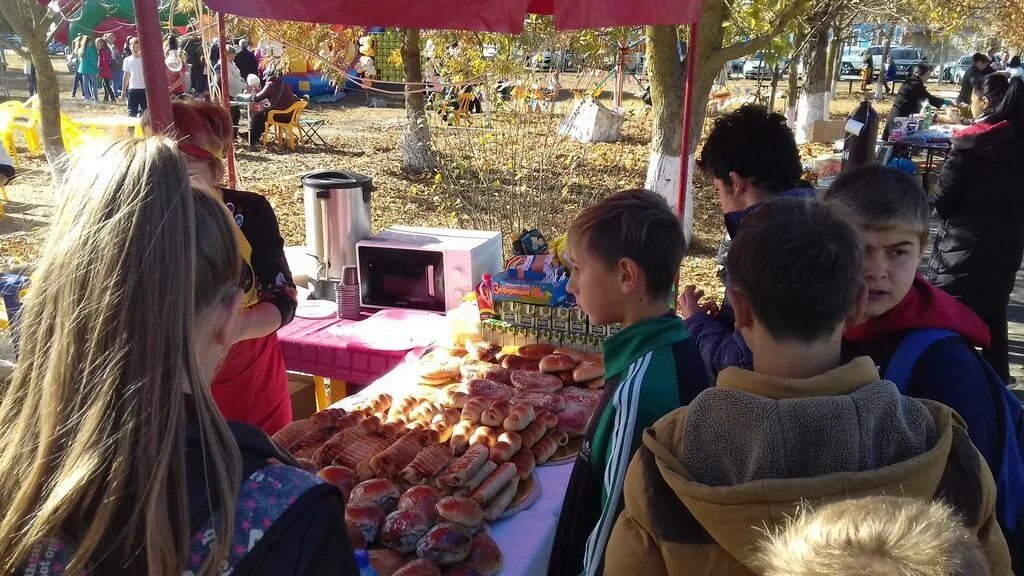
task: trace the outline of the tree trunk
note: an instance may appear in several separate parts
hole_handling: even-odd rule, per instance
[[[61,135],[59,88],[57,77],[48,54],[46,44],[46,28],[35,24],[43,21],[47,8],[33,0],[2,0],[0,4],[0,13],[26,46],[35,66],[37,78],[37,91],[39,100],[40,124],[42,142],[49,166],[55,177],[63,165],[59,160],[65,152]]]
[[[674,209],[678,203],[678,196],[681,161],[683,72],[677,47],[678,37],[676,28],[672,26],[646,27],[647,45],[647,62],[652,104],[652,139],[646,183],[647,188],[663,196]],[[689,228],[685,228],[688,239],[692,229],[692,201],[687,195],[687,204],[684,208],[685,220],[690,222]],[[688,57],[693,51],[688,49]]]
[[[797,119],[796,137],[797,143],[804,143],[810,140],[813,124],[818,121],[826,119],[825,107],[830,83],[827,75],[828,45],[830,23],[824,20],[828,17],[828,5],[811,15],[810,21],[814,26],[809,35],[806,49],[807,59],[804,76],[803,91],[800,97]]]
[[[401,51],[406,86],[405,103],[407,115],[407,123],[403,131],[402,146],[403,167],[409,174],[420,174],[436,168],[436,160],[430,141],[430,135],[425,110],[424,88],[420,56],[420,31],[416,29],[405,29],[403,33]]]
[[[802,25],[794,35],[794,44],[797,48],[793,55],[790,67],[790,74],[788,78],[788,88],[785,115],[788,123],[791,127],[796,125],[799,98],[800,94],[799,73],[800,66],[803,59],[805,34]]]

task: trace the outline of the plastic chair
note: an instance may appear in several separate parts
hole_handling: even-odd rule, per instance
[[[457,95],[458,107],[454,114],[454,122],[455,126],[460,126],[465,118],[466,124],[470,124],[470,113],[469,108],[475,97],[473,93],[465,93]]]
[[[271,128],[274,128],[278,146],[284,141],[284,136],[287,135],[287,142],[289,150],[294,150],[296,146],[296,141],[297,137],[301,141],[302,127],[301,129],[300,118],[302,112],[308,105],[308,100],[303,99],[298,101],[285,110],[273,110],[268,113],[266,128],[263,137],[264,143]]]
[[[16,132],[21,132],[25,141],[30,154],[41,154],[41,144],[38,131],[40,122],[39,111],[37,105],[38,101],[34,95],[24,103],[17,101],[10,101],[0,104],[0,115],[6,120],[0,124],[3,143],[11,154],[16,163],[20,162],[17,157],[14,136]]]
[[[69,152],[82,145],[86,137],[84,131],[68,116],[64,113],[61,113],[61,134],[63,143],[66,151]]]

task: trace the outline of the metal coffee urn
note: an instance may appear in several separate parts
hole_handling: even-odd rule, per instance
[[[871,105],[870,100],[866,99],[848,116],[842,159],[842,172],[875,163],[878,136],[879,118],[878,114]]]
[[[371,236],[371,198],[374,187],[372,178],[353,172],[338,170],[312,172],[301,178],[304,200],[306,235],[306,245],[309,253],[317,258],[318,266],[317,280],[337,280],[342,278],[344,267],[356,265],[356,252],[355,243]]]

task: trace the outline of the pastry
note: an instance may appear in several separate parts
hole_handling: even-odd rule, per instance
[[[557,373],[566,371],[570,371],[576,368],[578,362],[569,356],[556,353],[546,356],[540,360],[539,365],[540,371],[546,373]]]
[[[487,505],[484,510],[484,518],[490,521],[498,520],[508,507],[514,498],[517,492],[519,484],[519,478],[514,476]]]
[[[489,427],[498,429],[502,428],[505,419],[508,415],[511,405],[506,401],[496,401],[488,408],[481,413],[480,422],[484,425]]]
[[[492,500],[497,494],[503,488],[512,480],[518,476],[518,471],[515,465],[510,463],[506,463],[499,466],[491,475],[486,478],[471,496],[471,499],[482,505]]]
[[[514,389],[510,386],[489,380],[477,379],[467,381],[466,388],[470,398],[479,397],[483,398],[491,402],[500,401],[508,401],[514,394]]]
[[[521,481],[525,481],[535,469],[536,465],[536,459],[533,453],[530,449],[524,447],[517,452],[509,461],[516,466],[518,473],[518,477]]]
[[[399,475],[410,484],[416,485],[425,483],[432,478],[447,466],[451,459],[449,448],[439,444],[432,444],[419,453]]]
[[[379,576],[391,576],[407,562],[402,555],[392,550],[384,548],[368,550],[371,565]],[[475,553],[476,540],[474,542],[474,548],[471,548],[471,556]],[[354,544],[353,549],[359,549]]]
[[[452,434],[449,444],[451,454],[454,456],[461,456],[469,446],[469,441],[473,431],[475,430],[475,425],[471,422],[467,420],[462,420],[453,427]]]
[[[441,576],[441,572],[438,566],[432,561],[425,559],[417,559],[409,562],[395,572],[392,576]]]
[[[435,517],[437,504],[442,500],[442,496],[436,487],[425,485],[419,485],[411,488],[402,494],[398,501],[397,510],[413,510],[417,511],[431,519]]]
[[[272,438],[279,445],[287,451],[294,445],[298,443],[303,437],[319,428],[312,420],[306,419],[291,422],[274,434]]]
[[[417,510],[397,510],[386,517],[379,532],[379,541],[385,546],[401,554],[408,554],[415,551],[417,543],[433,526],[432,519]]]
[[[476,502],[469,498],[463,497],[449,496],[439,501],[436,506],[436,513],[440,522],[448,522],[461,525],[467,528],[472,532],[475,532],[481,524],[483,519],[483,511],[480,505]]]
[[[539,372],[529,372],[520,370],[512,372],[511,376],[512,384],[517,390],[526,391],[556,392],[563,387],[562,380],[556,376]]]
[[[523,447],[530,448],[546,434],[547,429],[542,422],[538,420],[534,420],[527,428],[520,432],[520,436]]]
[[[536,412],[533,406],[529,404],[519,404],[510,407],[508,414],[502,423],[502,428],[507,431],[519,432],[523,430],[532,423],[536,415]]]
[[[397,487],[392,481],[386,479],[376,478],[361,482],[352,489],[350,497],[350,505],[369,503],[379,506],[383,511],[388,512],[394,509],[397,503],[400,493]]]
[[[358,527],[366,542],[372,542],[376,539],[380,525],[382,524],[386,516],[386,512],[377,504],[370,502],[349,503],[345,508],[345,517],[346,521],[350,521]]]
[[[348,468],[341,466],[327,466],[319,471],[316,475],[326,481],[338,487],[342,494],[344,502],[349,502],[351,493],[357,482],[357,479],[354,471]]]
[[[417,555],[421,558],[432,560],[440,565],[450,565],[464,560],[469,554],[472,541],[472,534],[466,527],[452,523],[440,523],[429,531],[418,543],[416,549]]]
[[[486,362],[481,361],[467,360],[463,364],[460,370],[463,380],[482,379],[486,379],[505,384],[509,384],[509,370],[500,366]]]
[[[577,382],[587,382],[604,376],[605,367],[603,361],[589,359],[583,361],[574,369],[573,376]]]
[[[458,486],[464,483],[488,460],[489,448],[485,445],[476,445],[471,447],[442,474],[439,479],[439,485],[453,487]]]
[[[479,426],[474,431],[469,441],[471,447],[480,444],[489,447],[494,445],[497,441],[497,433],[492,429],[486,426]]]
[[[550,344],[532,344],[528,345],[520,346],[517,352],[517,355],[528,360],[539,361],[546,356],[552,354],[556,348]]]
[[[562,411],[565,402],[563,398],[556,394],[548,392],[532,391],[518,391],[510,402],[513,404],[529,404],[533,406],[537,412],[544,411],[549,412],[555,415]],[[555,420],[555,425],[557,425],[557,416],[554,416]]]
[[[583,353],[573,349],[565,347],[558,347],[552,352],[555,354],[567,356],[571,358],[577,365],[589,356]]]
[[[490,407],[492,401],[484,397],[470,397],[467,401],[461,412],[461,420],[470,422],[474,424],[479,423],[483,411]]]

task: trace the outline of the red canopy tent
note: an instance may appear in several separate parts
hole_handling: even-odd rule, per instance
[[[677,211],[681,217],[689,178],[689,139],[691,116],[690,106],[693,77],[695,72],[697,23],[700,17],[701,0],[471,0],[460,2],[445,0],[300,0],[296,2],[277,0],[204,0],[215,11],[248,17],[333,24],[429,29],[451,29],[513,33],[521,33],[527,13],[553,15],[556,29],[574,29],[650,25],[691,25],[683,108],[683,133],[681,147],[681,164]],[[155,130],[160,130],[170,124],[170,97],[159,97],[169,93],[161,45],[160,26],[155,2],[151,0],[133,0],[145,73],[150,113]],[[224,33],[220,37],[223,52]]]

